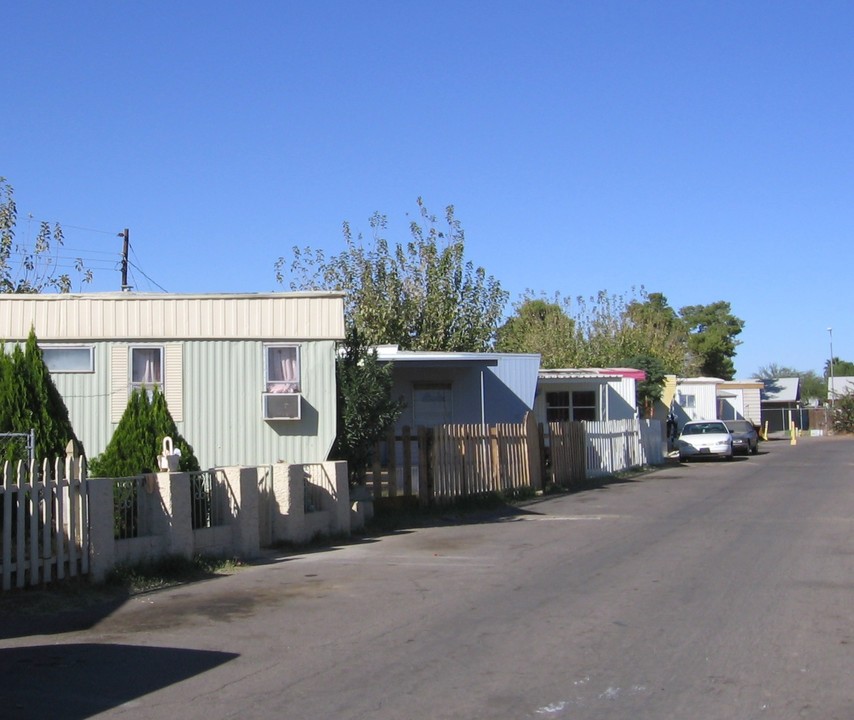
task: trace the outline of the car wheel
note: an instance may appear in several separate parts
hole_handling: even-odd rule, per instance
[[[758,454],[758,444],[756,444],[750,449],[751,454],[756,455]]]

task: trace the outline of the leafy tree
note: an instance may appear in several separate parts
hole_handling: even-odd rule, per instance
[[[666,372],[663,364],[659,358],[651,355],[640,355],[628,358],[621,364],[627,367],[643,370],[646,375],[644,380],[636,383],[636,394],[638,407],[642,408],[645,417],[652,417],[654,404],[660,400],[663,394]]]
[[[391,398],[393,382],[390,364],[381,364],[377,359],[376,351],[367,347],[355,327],[350,327],[336,364],[338,399],[337,437],[332,451],[332,458],[347,461],[350,484],[363,484],[376,444],[394,423],[403,408],[403,402]]]
[[[149,399],[149,391],[136,389],[131,394],[127,406],[105,451],[90,461],[90,475],[94,477],[126,477],[157,471],[157,457],[162,451],[163,438],[168,435],[172,438],[174,447],[181,450],[180,471],[199,471],[199,465],[192,448],[178,432],[167,406],[165,398],[159,388],[155,386]]]
[[[574,315],[578,338],[576,360],[576,367],[606,367],[620,364],[623,358],[643,352],[644,347],[639,334],[633,331],[633,324],[628,315],[629,301],[625,295],[611,293],[603,290],[588,298],[577,297]]]
[[[833,371],[833,377],[843,377],[854,376],[854,363],[842,360],[835,356],[832,361]],[[824,376],[826,379],[831,377],[831,360],[826,360],[824,367]]]
[[[532,352],[541,354],[541,365],[546,368],[563,368],[572,366],[576,356],[575,322],[568,314],[568,304],[556,295],[553,302],[526,294],[515,306],[515,313],[497,330],[496,349],[501,352]]]
[[[52,459],[65,456],[68,441],[74,441],[78,451],[82,449],[72,427],[66,406],[55,386],[43,359],[34,330],[31,330],[23,349],[17,343],[8,355],[4,347],[0,357],[0,431],[5,432],[23,433],[35,430],[36,457]],[[7,460],[25,459],[27,455],[24,446],[18,443],[8,443],[4,449],[3,457]]]
[[[680,373],[685,369],[687,333],[683,322],[667,304],[666,298],[661,293],[647,294],[644,288],[632,289],[628,294],[610,293],[603,290],[588,298],[577,297],[572,314],[576,330],[574,357],[576,367],[604,367],[625,364],[626,358],[657,358],[665,372]]]
[[[731,314],[730,302],[719,301],[708,305],[696,305],[683,307],[679,313],[689,332],[688,341],[688,349],[691,361],[695,363],[700,374],[712,377],[717,377],[727,380],[734,378],[735,369],[732,360],[736,353],[736,347],[741,342],[735,339],[744,327],[744,321]]]
[[[657,358],[666,373],[679,374],[692,374],[690,368],[686,366],[688,338],[688,331],[684,323],[673,308],[669,306],[667,298],[661,293],[650,293],[646,295],[641,290],[641,299],[630,302],[626,311],[628,318],[632,321],[633,330],[639,337],[639,343],[642,347],[642,356]]]
[[[603,290],[590,297],[577,297],[573,303],[557,294],[550,300],[534,297],[529,290],[515,306],[515,312],[499,330],[496,346],[500,350],[522,352],[541,352],[545,367],[598,367],[624,364],[625,358],[634,357],[656,358],[666,372],[681,373],[685,367],[688,332],[682,321],[660,293],[648,294],[642,289],[625,294],[613,294]]]
[[[64,243],[62,230],[58,222],[51,226],[48,222],[42,221],[32,246],[24,242],[18,242],[15,238],[17,211],[13,188],[4,178],[0,176],[0,293],[35,293],[51,290],[70,292],[72,285],[71,274],[59,272],[55,254]],[[92,281],[92,271],[85,268],[81,258],[75,258],[74,263],[75,272],[83,284]]]
[[[775,363],[770,363],[769,365],[760,367],[752,376],[756,379],[762,380],[769,379],[775,379],[789,377],[800,377],[801,372],[793,368]]]
[[[481,351],[490,348],[508,296],[493,277],[464,259],[464,232],[451,206],[447,206],[443,225],[429,212],[418,197],[420,220],[410,222],[410,241],[391,245],[382,235],[387,228],[387,217],[376,212],[370,220],[374,243],[366,246],[360,234],[354,239],[349,223],[344,223],[345,251],[327,259],[321,250],[294,248],[290,262],[291,290],[321,289],[346,291],[345,314],[349,326],[355,326],[367,345],[396,344],[405,350]],[[275,266],[278,281],[283,283],[287,260],[280,257]]]
[[[854,433],[854,395],[849,394],[835,398],[831,417],[832,427],[834,432],[847,434]]]

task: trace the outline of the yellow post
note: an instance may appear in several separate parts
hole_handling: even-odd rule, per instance
[[[797,435],[798,431],[796,426],[793,423],[790,427],[791,432],[791,436],[790,445],[797,445]]]
[[[762,438],[765,442],[766,441],[768,440],[768,421],[766,420],[763,427],[762,428],[761,432]]]

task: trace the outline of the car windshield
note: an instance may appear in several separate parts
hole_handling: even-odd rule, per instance
[[[747,421],[742,420],[740,421],[726,421],[725,424],[728,429],[732,432],[750,432],[754,427]]]
[[[682,431],[682,435],[707,434],[713,434],[728,433],[727,427],[721,422],[710,422],[706,423],[694,423],[686,424]]]

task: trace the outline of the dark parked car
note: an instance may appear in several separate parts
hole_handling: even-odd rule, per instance
[[[753,454],[757,454],[758,450],[758,434],[755,428],[749,421],[743,420],[732,420],[724,422],[733,438],[732,447],[734,453]]]

